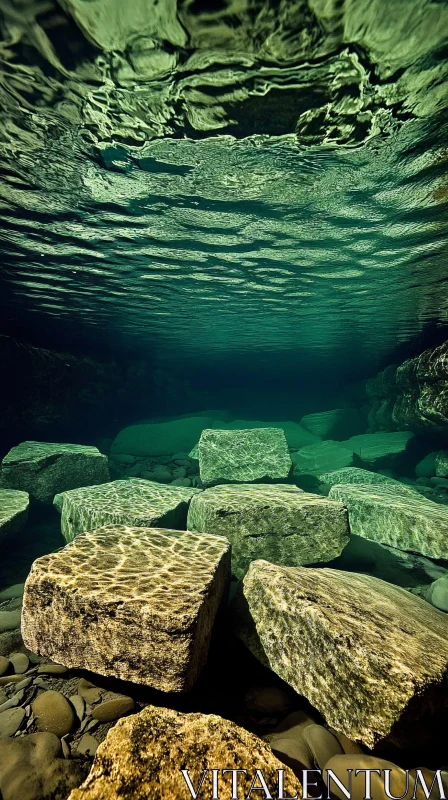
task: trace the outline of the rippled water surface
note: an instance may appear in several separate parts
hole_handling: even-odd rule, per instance
[[[3,251],[1,314],[14,331],[32,327],[44,336],[112,342],[118,347],[151,346],[160,358],[219,359],[223,353],[243,357],[260,352],[304,353],[318,367],[345,357],[371,372],[394,347],[433,323],[440,326],[447,318],[447,128],[446,124],[448,3],[423,0],[283,0],[178,0],[60,0],[2,0],[0,70],[2,179],[0,183]]]

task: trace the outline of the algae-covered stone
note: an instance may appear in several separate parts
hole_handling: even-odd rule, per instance
[[[435,459],[435,475],[438,477],[448,477],[448,450],[446,450],[437,452]]]
[[[97,486],[85,487],[62,493],[55,498],[54,503],[61,511],[61,529],[66,542],[70,541],[79,533],[106,525],[115,524],[131,525],[137,527],[161,527],[184,529],[186,525],[188,506],[192,496],[200,490],[192,488],[163,485],[155,482],[134,478],[124,480],[119,480]]]
[[[373,467],[381,468],[393,464],[397,457],[401,456],[407,451],[410,441],[414,438],[414,434],[409,431],[400,431],[396,432],[386,432],[370,433],[354,436],[343,442],[341,444],[357,455],[361,461]]]
[[[294,475],[298,475],[303,473],[316,475],[327,471],[339,469],[353,465],[353,452],[343,446],[338,442],[330,441],[320,442],[303,447],[296,453],[291,454],[294,466]]]
[[[84,783],[70,794],[69,800],[148,800],[162,797],[166,800],[183,800],[196,794],[202,798],[213,797],[229,798],[236,795],[232,789],[232,770],[247,770],[238,775],[238,797],[249,797],[251,786],[260,787],[260,778],[255,775],[257,769],[266,783],[269,793],[262,792],[262,796],[302,798],[301,787],[293,772],[276,758],[268,744],[258,737],[230,721],[213,714],[183,713],[167,708],[147,706],[143,711],[120,721],[109,731],[105,740],[98,748],[92,770]],[[212,776],[214,769],[218,774],[218,794],[213,790]],[[284,777],[284,791],[279,792],[279,769]],[[181,767],[186,767],[193,793],[188,786]]]
[[[238,579],[244,575],[251,561],[258,558],[265,558],[275,563],[297,565],[329,561],[338,556],[350,539],[347,511],[342,504],[319,496],[305,493],[296,487],[284,485],[240,484],[219,486],[206,490],[193,498],[189,509],[187,524],[188,529],[226,536],[232,544],[232,572]]]
[[[340,501],[348,507],[351,533],[404,550],[420,553],[431,558],[442,559],[448,558],[448,507],[419,496],[417,493],[409,494],[388,485],[334,485],[330,490],[329,497]]]
[[[165,422],[153,423],[146,423],[130,426],[120,431],[111,446],[110,455],[114,456],[118,454],[129,454],[135,456],[166,456],[182,451],[188,452],[196,444],[205,428],[211,428],[214,420],[210,417],[195,416]]]
[[[350,467],[321,474],[319,477],[322,483],[330,485],[330,487],[338,484],[369,485],[389,486],[396,494],[410,495],[418,498],[420,495],[413,488],[394,479],[376,472],[372,472],[361,468]]]
[[[105,676],[111,676],[167,691],[187,691],[192,687],[206,661],[214,618],[225,593],[230,575],[230,546],[226,538],[191,532],[140,528],[116,525],[80,534],[63,549],[36,560],[26,581],[22,613],[22,633],[25,644],[32,652],[48,656],[67,667],[87,669]]]
[[[261,428],[280,428],[284,432],[287,442],[289,448],[296,451],[302,447],[319,441],[319,437],[305,428],[297,422],[289,421],[265,421],[236,419],[229,423],[223,424],[214,424],[213,427],[228,430],[245,430]]]
[[[336,409],[304,415],[300,422],[301,426],[316,436],[322,439],[343,440],[361,432],[362,430],[362,421],[357,409]]]
[[[446,682],[448,675],[448,619],[427,603],[404,590],[373,577],[329,569],[277,566],[264,561],[254,561],[242,582],[235,606],[237,633],[258,659],[273,670],[311,703],[325,718],[327,723],[350,738],[371,747],[391,733],[402,743],[412,742],[425,728],[433,726],[432,708],[447,709]]]
[[[21,490],[28,493],[32,499],[45,503],[51,503],[57,493],[79,487],[102,483],[109,480],[108,459],[95,447],[80,445],[26,441],[11,449],[2,461],[1,480],[4,488]]]
[[[28,517],[29,500],[29,496],[27,492],[15,490],[0,489],[0,539],[7,535],[18,533],[24,528]]]
[[[282,430],[277,428],[258,428],[249,430],[224,430],[212,429],[203,431],[199,442],[198,451],[201,482],[206,485],[236,482],[248,482],[266,479],[276,480],[288,478],[292,463],[285,436]]]

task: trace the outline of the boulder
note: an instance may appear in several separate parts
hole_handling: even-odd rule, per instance
[[[197,791],[200,798],[237,796],[232,791],[232,770],[246,769],[248,774],[238,774],[238,797],[249,796],[251,785],[258,787],[258,792],[253,788],[253,797],[260,795],[260,781],[255,770],[260,771],[269,791],[268,795],[262,790],[262,796],[278,797],[279,770],[283,771],[284,783],[283,797],[302,797],[300,783],[290,769],[277,760],[268,744],[239,726],[214,714],[189,713],[185,714],[166,708],[147,706],[143,711],[120,721],[109,731],[105,740],[98,748],[92,769],[86,781],[71,793],[68,800],[139,800],[162,797],[166,800],[185,800]],[[212,770],[216,770],[218,779],[218,794],[212,790]],[[186,782],[182,769],[186,769],[193,793]],[[224,768],[230,771],[222,774]]]
[[[399,549],[418,553],[436,559],[448,559],[448,507],[434,502],[415,493],[411,494],[385,484],[379,485],[346,485],[334,485],[330,490],[329,497],[340,501],[346,505],[348,509],[351,532],[358,535]]]
[[[114,457],[119,454],[129,454],[135,456],[160,456],[171,455],[180,451],[189,452],[200,438],[202,431],[206,428],[211,428],[214,420],[210,417],[192,416],[192,417],[182,418],[166,422],[137,424],[127,427],[120,431],[111,446],[110,455]]]
[[[353,463],[353,452],[349,450],[338,442],[329,440],[324,442],[320,442],[303,447],[296,453],[292,453],[292,458],[294,466],[294,475],[299,475],[303,473],[316,475],[325,472],[351,466]]]
[[[321,439],[343,440],[360,433],[363,429],[363,422],[357,410],[355,409],[342,408],[304,415],[299,424],[308,431]]]
[[[415,467],[415,474],[418,479],[420,477],[425,478],[430,478],[436,474],[436,460],[437,452],[431,452],[424,457]]]
[[[213,622],[226,591],[230,574],[230,547],[226,538],[190,532],[112,525],[79,535],[63,549],[36,560],[26,581],[22,613],[22,633],[25,644],[34,653],[48,656],[67,667],[87,669],[105,676],[111,676],[167,691],[187,691],[192,687],[206,661]]]
[[[401,456],[406,452],[410,442],[414,437],[413,433],[408,431],[398,432],[382,432],[358,435],[340,443],[345,447],[356,454],[363,463],[368,465],[377,469],[390,466]]]
[[[39,732],[11,739],[0,739],[0,794],[4,800],[60,800],[67,797],[70,791],[84,780],[86,773],[85,766],[77,761],[64,759],[60,740],[52,733]]]
[[[438,347],[426,350],[418,356],[403,362],[400,366],[392,365],[367,382],[366,389],[371,405],[369,415],[369,425],[371,430],[401,430],[408,429],[418,432],[428,432],[440,434],[448,440],[448,341]]]
[[[444,576],[442,576],[433,582],[428,588],[426,595],[426,600],[441,611],[448,612],[448,574]]]
[[[435,473],[436,477],[443,478],[448,477],[448,450],[447,450],[437,452],[435,459]]]
[[[286,485],[240,484],[219,486],[205,490],[194,497],[190,505],[187,522],[188,529],[227,537],[232,545],[232,572],[238,579],[244,575],[251,561],[258,558],[264,558],[278,564],[299,565],[328,561],[338,556],[348,542],[350,537],[347,512],[343,505],[319,496],[306,493],[295,487]]]
[[[29,504],[29,496],[27,492],[15,490],[0,489],[0,540],[5,536],[12,534],[19,533],[24,527],[27,521]]]
[[[99,452],[98,448],[84,445],[51,443],[26,441],[11,449],[2,461],[1,480],[3,488],[20,490],[29,494],[31,499],[46,503],[51,503],[55,495],[61,492],[79,487],[103,483],[109,480],[109,474],[107,457]]]
[[[319,441],[319,437],[304,428],[301,424],[291,421],[259,421],[238,419],[226,424],[214,424],[213,427],[228,430],[245,430],[261,428],[279,428],[284,431],[288,446],[292,450],[297,450],[305,446]]]
[[[201,482],[206,486],[222,483],[259,481],[263,479],[280,480],[288,477],[292,464],[285,436],[282,430],[277,428],[261,428],[249,430],[204,430],[199,441],[198,451]]]
[[[55,497],[54,504],[61,512],[61,528],[64,538],[68,542],[81,532],[112,524],[129,525],[136,527],[164,527],[182,530],[186,527],[188,506],[192,497],[201,490],[191,488],[165,485],[141,479],[131,478],[91,487],[85,487],[61,493]]]
[[[385,475],[360,468],[350,467],[330,472],[324,473],[319,476],[320,480],[331,487],[338,484],[362,485],[372,485],[389,486],[395,493],[409,496],[420,497],[419,493],[411,487]]]
[[[329,569],[277,566],[264,561],[254,561],[250,566],[237,595],[234,607],[237,634],[261,662],[272,669],[301,695],[305,696],[335,730],[370,748],[387,737],[392,737],[404,746],[428,729],[438,736],[434,722],[433,709],[448,711],[446,684],[448,676],[448,621],[444,615],[405,590],[369,576]]]

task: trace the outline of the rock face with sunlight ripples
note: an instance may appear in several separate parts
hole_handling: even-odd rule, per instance
[[[22,634],[25,643],[33,652],[49,656],[65,666],[84,669],[166,691],[186,691],[192,687],[206,662],[212,628],[217,611],[225,595],[230,575],[230,545],[225,538],[203,534],[160,529],[148,529],[117,525],[105,527],[80,535],[62,550],[36,560],[26,581],[22,614]]]
[[[250,430],[204,430],[197,446],[201,481],[206,486],[226,483],[259,481],[263,479],[278,480],[286,480],[291,470],[292,463],[284,431],[278,428],[259,428]]]
[[[337,557],[348,543],[350,535],[347,512],[342,504],[312,494],[308,494],[295,487],[285,485],[239,484],[230,486],[218,486],[201,492],[192,499],[188,515],[188,529],[226,536],[232,544],[232,573],[239,579],[244,576],[252,560],[263,558],[274,563],[294,566],[329,561]]]

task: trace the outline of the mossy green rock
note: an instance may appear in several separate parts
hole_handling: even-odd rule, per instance
[[[7,535],[17,533],[21,531],[25,525],[28,517],[29,499],[28,493],[24,491],[0,489],[0,539]]]
[[[238,419],[222,425],[217,424],[212,427],[228,430],[245,430],[261,428],[280,428],[284,432],[289,449],[296,450],[307,445],[320,441],[319,437],[298,423],[291,421],[263,421]]]
[[[111,446],[110,455],[114,456],[118,454],[129,454],[135,456],[161,456],[170,455],[182,451],[189,452],[198,441],[204,428],[212,428],[213,421],[211,417],[188,417],[166,422],[137,424],[126,428],[120,431]]]
[[[262,479],[279,480],[286,479],[290,472],[292,464],[284,432],[278,428],[259,428],[248,430],[228,430],[210,429],[203,431],[199,442],[198,451],[201,481],[205,485],[214,485],[222,483],[262,481]]]
[[[26,441],[11,449],[2,461],[1,480],[3,488],[20,490],[29,493],[31,499],[46,503],[51,503],[55,495],[61,492],[79,487],[103,483],[109,480],[108,458],[95,447],[82,445]]]
[[[306,415],[300,421],[301,426],[314,435],[322,439],[343,440],[361,432],[363,430],[360,415],[356,409],[335,409]]]
[[[330,726],[370,748],[393,732],[394,740],[405,746],[413,744],[434,727],[431,708],[447,709],[446,682],[448,675],[448,619],[428,603],[402,589],[370,576],[323,568],[286,567],[254,560],[241,584],[234,603],[234,616],[237,634],[259,660],[275,672],[318,710]],[[441,735],[432,729],[433,737]]]
[[[448,507],[419,496],[417,493],[409,494],[388,485],[342,485],[334,485],[330,490],[329,497],[340,501],[346,505],[348,509],[351,533],[403,550],[420,553],[431,558],[440,559],[448,559]]]
[[[188,529],[227,537],[232,545],[232,572],[238,578],[243,577],[252,559],[263,558],[280,564],[299,565],[329,561],[340,555],[350,537],[347,512],[342,504],[322,497],[306,493],[295,487],[284,485],[241,484],[217,486],[194,496],[189,507],[187,525]]]
[[[435,475],[438,477],[448,477],[448,450],[445,450],[437,452],[435,460]]]
[[[413,433],[409,431],[400,431],[396,432],[386,432],[370,433],[354,436],[340,443],[356,454],[361,461],[371,466],[375,466],[379,468],[388,466],[393,463],[396,458],[403,455],[406,451],[410,442],[414,437]]]
[[[135,478],[119,480],[97,486],[85,487],[62,493],[55,497],[54,504],[61,512],[61,532],[68,543],[79,533],[111,524],[120,524],[141,527],[165,527],[185,530],[189,503],[194,494],[199,493],[198,489],[160,484],[155,482]]]
[[[350,466],[353,464],[353,451],[348,449],[340,443],[329,440],[324,442],[319,442],[303,447],[296,453],[291,454],[294,466],[294,475],[299,475],[303,473],[317,475],[324,472]]]
[[[350,467],[321,474],[319,477],[322,483],[328,484],[332,486],[339,484],[361,485],[370,485],[389,486],[397,494],[410,495],[418,498],[422,496],[411,487],[382,474],[355,467]]]

